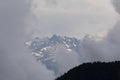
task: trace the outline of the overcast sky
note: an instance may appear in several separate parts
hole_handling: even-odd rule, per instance
[[[38,36],[43,36],[41,37],[48,36],[54,34],[64,35],[69,36],[78,37],[76,38],[81,38],[85,35],[87,34],[100,36],[104,36],[108,30],[112,28],[115,23],[117,22],[118,18],[118,14],[116,13],[110,0],[33,0],[31,9],[32,13],[32,20],[35,20],[30,22],[32,22],[31,25],[27,29],[27,31],[33,33]]]
[[[54,76],[54,74],[53,72],[48,70],[43,64],[39,63],[33,59],[33,56],[29,54],[29,50],[28,52],[25,47],[24,42],[26,38],[24,30],[25,26],[26,27],[24,23],[25,19],[26,19],[26,15],[29,15],[30,8],[30,4],[31,2],[27,0],[0,0],[0,80],[53,80]]]
[[[102,35],[101,32],[105,32],[112,27],[114,28],[109,31],[109,32],[105,39],[101,41],[96,41],[90,38],[85,38],[81,40],[81,53],[85,53],[86,55],[90,55],[90,59],[87,60],[89,61],[93,61],[97,60],[101,61],[107,61],[120,60],[120,34],[119,36],[120,28],[120,23],[118,19],[120,18],[118,14],[120,14],[120,0],[113,0],[114,7],[109,0],[32,0],[32,6],[31,4],[31,0],[0,0],[0,80],[53,80],[55,77],[54,73],[46,68],[46,66],[41,63],[36,62],[26,49],[24,45],[24,42],[26,38],[26,33],[30,34],[35,32],[39,34],[38,35],[42,37],[53,34],[56,34],[72,36],[80,38],[86,34],[95,34],[96,32]],[[58,61],[62,64],[70,63],[69,59],[70,60],[72,60],[73,64],[70,64],[65,67],[65,69],[72,65],[76,62],[78,62],[78,56],[76,55],[72,55],[67,59],[65,54],[63,61],[59,59],[64,57],[60,55],[57,56]],[[66,62],[63,62],[65,58]],[[70,58],[75,58],[74,60]],[[26,31],[24,30],[26,27]]]

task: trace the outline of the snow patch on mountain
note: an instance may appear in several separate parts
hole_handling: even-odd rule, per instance
[[[53,36],[48,38],[48,37],[42,39],[38,37],[37,37],[34,39],[32,39],[26,42],[26,45],[32,50],[32,54],[36,59],[36,60],[40,61],[44,64],[45,64],[48,69],[54,71],[56,75],[56,76],[60,76],[62,74],[66,71],[73,67],[74,67],[80,63],[79,60],[80,44],[80,40],[75,38],[72,38],[64,36],[53,35]]]

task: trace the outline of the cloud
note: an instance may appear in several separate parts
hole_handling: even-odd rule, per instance
[[[106,37],[104,37],[104,39],[100,41],[97,41],[92,38],[91,38],[88,36],[83,39],[81,43],[82,45],[80,46],[82,46],[81,50],[84,52],[81,52],[87,55],[86,57],[89,59],[86,61],[116,61],[120,60],[120,37],[119,33],[120,29],[120,22],[118,19],[118,21],[112,29],[110,30],[109,31]],[[112,0],[112,2],[116,11],[119,13],[119,9],[120,11],[119,7],[120,3],[119,5],[120,1],[118,0]]]
[[[98,32],[106,30],[105,31],[111,28],[112,28],[104,39],[100,41],[96,41],[95,39],[91,38],[88,36],[84,37],[81,41],[81,46],[80,50],[82,55],[82,60],[83,62],[102,61],[112,61],[119,60],[119,42],[120,44],[119,39],[119,22],[118,22],[115,27],[114,25],[119,17],[118,16],[110,2],[110,0],[101,1],[99,0],[86,0],[82,1],[76,0],[72,1],[74,0],[59,0],[61,1],[55,0],[34,0],[32,4],[32,11],[34,16],[31,18],[35,20],[34,25],[29,28],[29,29],[33,30],[34,29],[38,31],[39,32],[40,30],[40,34],[39,36],[51,35],[54,34],[67,35],[76,37],[76,33],[82,33],[82,35],[86,33],[91,35],[97,32],[101,35],[102,34]],[[55,56],[58,63],[61,67],[60,70],[64,72],[73,67],[79,63],[78,56],[77,54],[73,55],[75,54],[68,55],[70,54],[64,54],[67,52],[63,49],[64,48],[60,46],[57,51],[56,53],[62,53]],[[115,5],[115,9],[119,14],[119,5],[117,1],[118,0],[114,1],[113,0],[114,7]],[[62,52],[60,48],[62,48],[63,51]],[[71,58],[75,58],[72,60],[71,62]],[[71,63],[72,64],[67,64],[67,63]]]
[[[120,1],[118,0],[112,0],[113,5],[115,6],[115,10],[119,13],[120,13]]]
[[[37,34],[41,37],[48,36],[54,34],[67,35],[77,37],[76,34],[76,33],[82,35],[82,36],[86,34],[86,33],[92,35],[90,34],[95,34],[96,32],[103,37],[104,34],[99,33],[100,32],[104,32],[105,31],[107,32],[108,29],[112,28],[104,39],[100,41],[96,41],[95,39],[91,38],[88,36],[84,37],[81,41],[81,45],[80,52],[81,50],[80,60],[82,60],[81,62],[104,61],[112,61],[119,60],[119,35],[119,23],[114,27],[113,27],[119,17],[118,16],[110,2],[110,0],[101,1],[99,0],[80,0],[82,1],[76,0],[59,0],[61,1],[55,0],[34,0],[32,3],[32,11],[34,16],[32,16],[32,20],[33,19],[36,21],[31,25],[29,27],[30,31],[36,30],[41,34]],[[72,52],[76,54],[65,54],[68,53],[64,50],[63,46],[59,46],[59,47],[56,53],[59,53],[55,56],[57,62],[60,66],[59,70],[62,72],[66,71],[71,68],[79,64],[79,56],[74,52]],[[113,1],[114,6],[115,5],[120,5],[116,3],[118,2]],[[119,9],[116,6],[115,8],[118,13]],[[62,48],[62,52],[61,50]],[[82,54],[82,58],[81,56]],[[72,61],[71,59],[72,57]]]
[[[72,51],[71,52],[67,51],[65,46],[60,44],[59,43],[56,47],[55,54],[56,52],[55,59],[58,65],[59,70],[58,68],[60,74],[62,75],[63,74],[69,70],[70,69],[80,64],[79,59],[80,58],[78,54],[76,52]],[[60,76],[59,74],[58,76]]]
[[[63,34],[75,36],[76,32],[79,32],[80,29],[84,30],[83,31],[87,29],[87,32],[90,33],[92,32],[93,28],[99,28],[94,26],[101,26],[105,27],[113,25],[116,18],[116,14],[112,8],[110,4],[107,5],[107,8],[105,3],[110,3],[107,1],[98,3],[92,0],[90,0],[86,1],[86,0],[82,1],[76,0],[77,1],[69,0],[71,1],[65,0],[67,1],[61,0],[62,1],[52,0],[51,1],[45,0],[37,0],[40,5],[39,7],[38,4],[34,4],[34,8],[35,6],[37,7],[32,9],[35,13],[38,18],[32,17],[33,22],[30,24],[28,19],[25,18],[30,15],[31,1],[27,0],[1,0],[0,3],[0,80],[53,80],[55,76],[53,72],[49,70],[40,62],[39,63],[35,61],[31,55],[27,54],[28,53],[25,48],[24,43],[26,35],[25,32],[26,25],[25,20],[28,20],[28,22],[27,26],[33,24],[34,24],[38,27],[36,27],[33,25],[31,29],[37,29],[41,31],[42,35],[47,33],[48,35],[57,33],[58,34]],[[120,29],[119,25],[120,27],[119,21],[114,28],[110,31],[109,32],[107,36],[104,40],[98,42],[88,37],[86,37],[82,40],[81,45],[81,53],[85,55],[86,57],[85,56],[86,61],[93,61],[98,60],[103,61],[120,60],[119,55],[120,51],[119,46],[120,42],[119,40],[120,38],[119,33]],[[78,55],[76,54],[67,54],[65,55],[63,52],[67,52],[66,51],[62,51],[62,53],[66,56],[61,57],[62,54],[56,55],[58,63],[63,65],[61,69],[66,70],[78,64]],[[120,0],[114,0],[113,3],[117,12],[120,13],[119,4]],[[71,62],[70,58],[76,58]],[[90,7],[89,11],[85,8],[87,8]],[[101,5],[105,6],[104,7],[104,11],[102,6]],[[74,63],[72,64],[65,64],[67,63]],[[89,26],[93,26],[93,27],[88,28]],[[78,5],[80,2],[81,6]],[[45,2],[43,1],[47,1],[47,3]],[[110,16],[113,15],[115,16]],[[106,22],[107,24],[104,23]],[[95,23],[97,24],[92,24]],[[85,28],[82,27],[84,26]]]
[[[109,31],[106,37],[103,38],[103,40],[97,41],[93,38],[88,37],[90,36],[84,38],[83,40],[82,38],[81,45],[81,53],[84,54],[85,54],[87,60],[85,61],[114,61],[118,60],[116,61],[120,60],[120,56],[119,58],[120,54],[119,55],[120,51],[120,48],[119,50],[120,44],[120,40],[119,42],[120,38],[119,34],[120,26],[119,28],[120,24],[118,22],[114,27],[114,28]]]
[[[32,10],[34,17],[31,18],[35,19],[35,27],[34,25],[29,28],[29,30],[31,33],[34,29],[36,32],[36,30],[40,32],[39,36],[45,37],[43,36],[47,36],[45,35],[49,36],[53,34],[57,34],[71,36],[78,37],[80,38],[87,34],[94,34],[100,32],[106,31],[113,27],[114,23],[115,24],[118,17],[117,18],[117,14],[114,10],[110,2],[110,0],[101,1],[99,0],[94,1],[94,0],[58,0],[33,0],[32,5]]]
[[[26,16],[30,14],[30,7],[31,1],[25,0],[0,0],[0,80],[53,80],[54,78],[54,73],[51,71],[47,70],[47,69],[43,64],[39,63],[38,63],[33,59],[31,55],[27,54],[28,53],[25,48],[24,44],[23,44],[25,40],[25,33],[24,29],[26,25],[25,24]]]

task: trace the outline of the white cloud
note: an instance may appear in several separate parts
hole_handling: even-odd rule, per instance
[[[92,38],[88,37],[90,36],[84,38],[83,40],[82,38],[81,46],[82,46],[81,50],[82,48],[82,52],[80,52],[86,54],[88,59],[90,59],[87,61],[119,61],[120,59],[120,37],[119,33],[120,29],[120,20],[118,20],[118,21],[111,30],[109,30],[108,34],[107,34],[105,38],[104,36],[104,39],[100,41],[96,41]],[[120,1],[118,0],[112,0],[112,2],[115,8],[116,12],[118,12],[118,15],[120,12],[120,8],[119,10],[120,3],[119,5]],[[120,18],[119,16],[117,17]]]
[[[70,69],[80,64],[79,58],[80,58],[78,54],[77,53],[73,51],[69,52],[67,51],[64,45],[62,45],[58,44],[56,47],[56,49],[55,54],[56,52],[55,59],[56,61],[59,66],[58,65],[59,69],[59,72],[60,70],[61,74],[63,74],[69,70]]]
[[[32,12],[34,13],[37,18],[33,17],[31,19],[31,25],[29,21],[28,22],[30,28],[30,30],[35,29],[39,31],[40,29],[42,37],[43,35],[47,33],[48,35],[57,33],[58,34],[73,36],[76,36],[76,32],[77,33],[81,32],[82,34],[89,33],[94,33],[100,29],[105,29],[105,30],[112,26],[116,21],[116,14],[109,0],[102,1],[102,0],[71,0],[58,0],[60,1],[54,0],[34,0],[34,4],[37,8],[32,8]],[[24,24],[25,18],[26,20],[26,15],[30,15],[29,14],[30,3],[25,0],[12,0],[8,1],[4,0],[1,0],[0,3],[0,80],[52,80],[54,79],[54,75],[52,71],[50,71],[41,63],[38,64],[32,57],[31,55],[24,53],[27,53],[23,44],[26,36],[25,35],[24,28],[27,26]],[[119,38],[120,40],[119,31],[119,23],[118,23],[115,28],[110,31],[108,35],[104,40],[99,42],[89,39],[84,39],[82,43],[82,52],[90,55],[91,59],[96,60],[119,60],[119,45],[120,43]],[[63,67],[67,68],[71,68],[68,66],[73,66],[77,64],[77,58],[78,60],[77,55],[70,55],[69,57],[65,56],[63,60],[67,58],[65,62],[61,62],[62,58],[60,53],[60,59],[57,55],[58,63],[63,64]],[[116,6],[116,11],[120,12],[119,11],[119,4],[115,2],[120,1],[118,0],[117,0],[113,3],[118,6]],[[72,63],[74,64],[65,65],[65,67],[64,64],[69,63],[71,63],[70,59],[72,58],[76,58]],[[48,1],[45,4],[44,1]],[[104,56],[101,55],[103,54]]]
[[[26,0],[0,0],[0,80],[53,80],[54,78],[54,74],[53,72],[48,70],[43,64],[39,63],[36,62],[32,57],[32,55],[28,54],[28,53],[25,48],[24,43],[24,42],[26,38],[25,34],[24,29],[26,26],[24,23],[25,19],[26,19],[26,15],[29,15],[30,11],[30,1],[27,2]]]
[[[112,27],[116,22],[117,18],[118,20],[117,14],[114,10],[113,6],[111,4],[110,0],[33,0],[32,12],[33,12],[36,17],[32,17],[36,20],[35,24],[37,25],[29,29],[39,30],[39,32],[41,32],[39,36],[43,36],[55,34],[65,35],[77,37],[81,38],[82,37],[86,34],[94,34],[100,32],[106,31]]]

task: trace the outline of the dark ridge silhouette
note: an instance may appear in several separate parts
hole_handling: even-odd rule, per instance
[[[117,62],[107,62],[109,63],[101,62],[87,63],[86,63],[76,67],[70,70],[66,73],[60,77],[55,80],[120,80],[120,61],[115,61]]]

